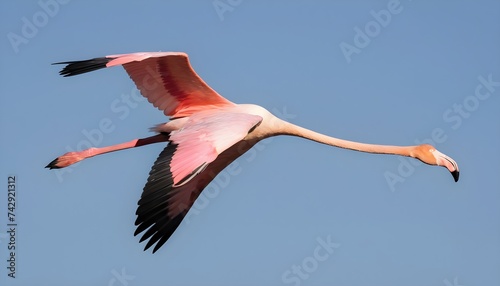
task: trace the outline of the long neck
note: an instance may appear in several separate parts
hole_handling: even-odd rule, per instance
[[[379,154],[388,154],[399,155],[403,156],[412,157],[412,151],[415,146],[392,146],[384,145],[368,144],[345,140],[332,137],[318,133],[296,125],[292,124],[288,122],[285,122],[283,131],[282,135],[289,135],[296,136],[304,138],[324,144],[337,147],[363,152]]]

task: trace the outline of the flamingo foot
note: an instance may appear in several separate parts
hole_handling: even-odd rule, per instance
[[[54,169],[58,169],[66,167],[76,163],[86,158],[82,156],[80,152],[68,152],[50,162],[45,168]]]

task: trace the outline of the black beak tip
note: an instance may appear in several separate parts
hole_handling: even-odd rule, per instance
[[[451,173],[456,183],[459,179],[459,171],[458,170],[451,172]]]

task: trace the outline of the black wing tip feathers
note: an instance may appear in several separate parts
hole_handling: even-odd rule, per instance
[[[177,148],[177,145],[170,142],[160,154],[154,164],[149,175],[148,181],[145,186],[141,198],[138,203],[138,208],[136,212],[137,217],[135,224],[137,227],[133,236],[142,235],[139,242],[147,241],[144,251],[148,250],[153,244],[154,246],[152,253],[154,253],[169,239],[181,222],[184,216],[182,213],[174,217],[168,217],[168,210],[169,204],[167,199],[172,188],[173,182],[169,166],[172,156]]]
[[[87,60],[75,61],[70,61],[53,63],[52,65],[61,64],[67,64],[59,73],[61,75],[65,77],[77,75],[93,71],[107,67],[107,63],[116,58],[99,57],[101,58],[95,58]]]
[[[152,251],[153,254],[163,246],[173,234],[184,218],[184,214],[180,214],[174,217],[164,220],[162,224],[159,229],[156,229],[152,232],[148,234],[149,230],[141,239],[141,242],[149,238],[149,240],[144,248],[144,251],[148,250],[151,246],[155,245]]]
[[[57,166],[58,160],[58,158],[57,158],[52,161],[46,166],[45,167],[45,168],[54,169],[59,169],[61,168]]]

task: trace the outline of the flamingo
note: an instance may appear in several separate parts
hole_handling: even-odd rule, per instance
[[[331,137],[312,131],[277,118],[264,108],[254,104],[236,104],[219,95],[198,76],[190,64],[187,54],[180,52],[144,52],[138,53],[112,55],[86,60],[54,63],[67,65],[59,72],[64,78],[104,68],[122,65],[145,98],[168,117],[169,121],[152,128],[156,135],[102,148],[92,148],[77,152],[68,152],[49,163],[46,168],[52,169],[63,168],[87,158],[106,153],[155,143],[168,142],[154,163],[138,203],[135,236],[143,232],[140,242],[147,240],[144,251],[154,245],[153,254],[165,243],[178,227],[198,196],[219,172],[261,140],[272,136],[283,135],[297,136],[331,146],[369,153],[398,155],[415,158],[429,165],[442,166],[450,171],[456,183],[459,178],[459,169],[456,161],[427,144],[412,146],[391,146],[360,143]]]

